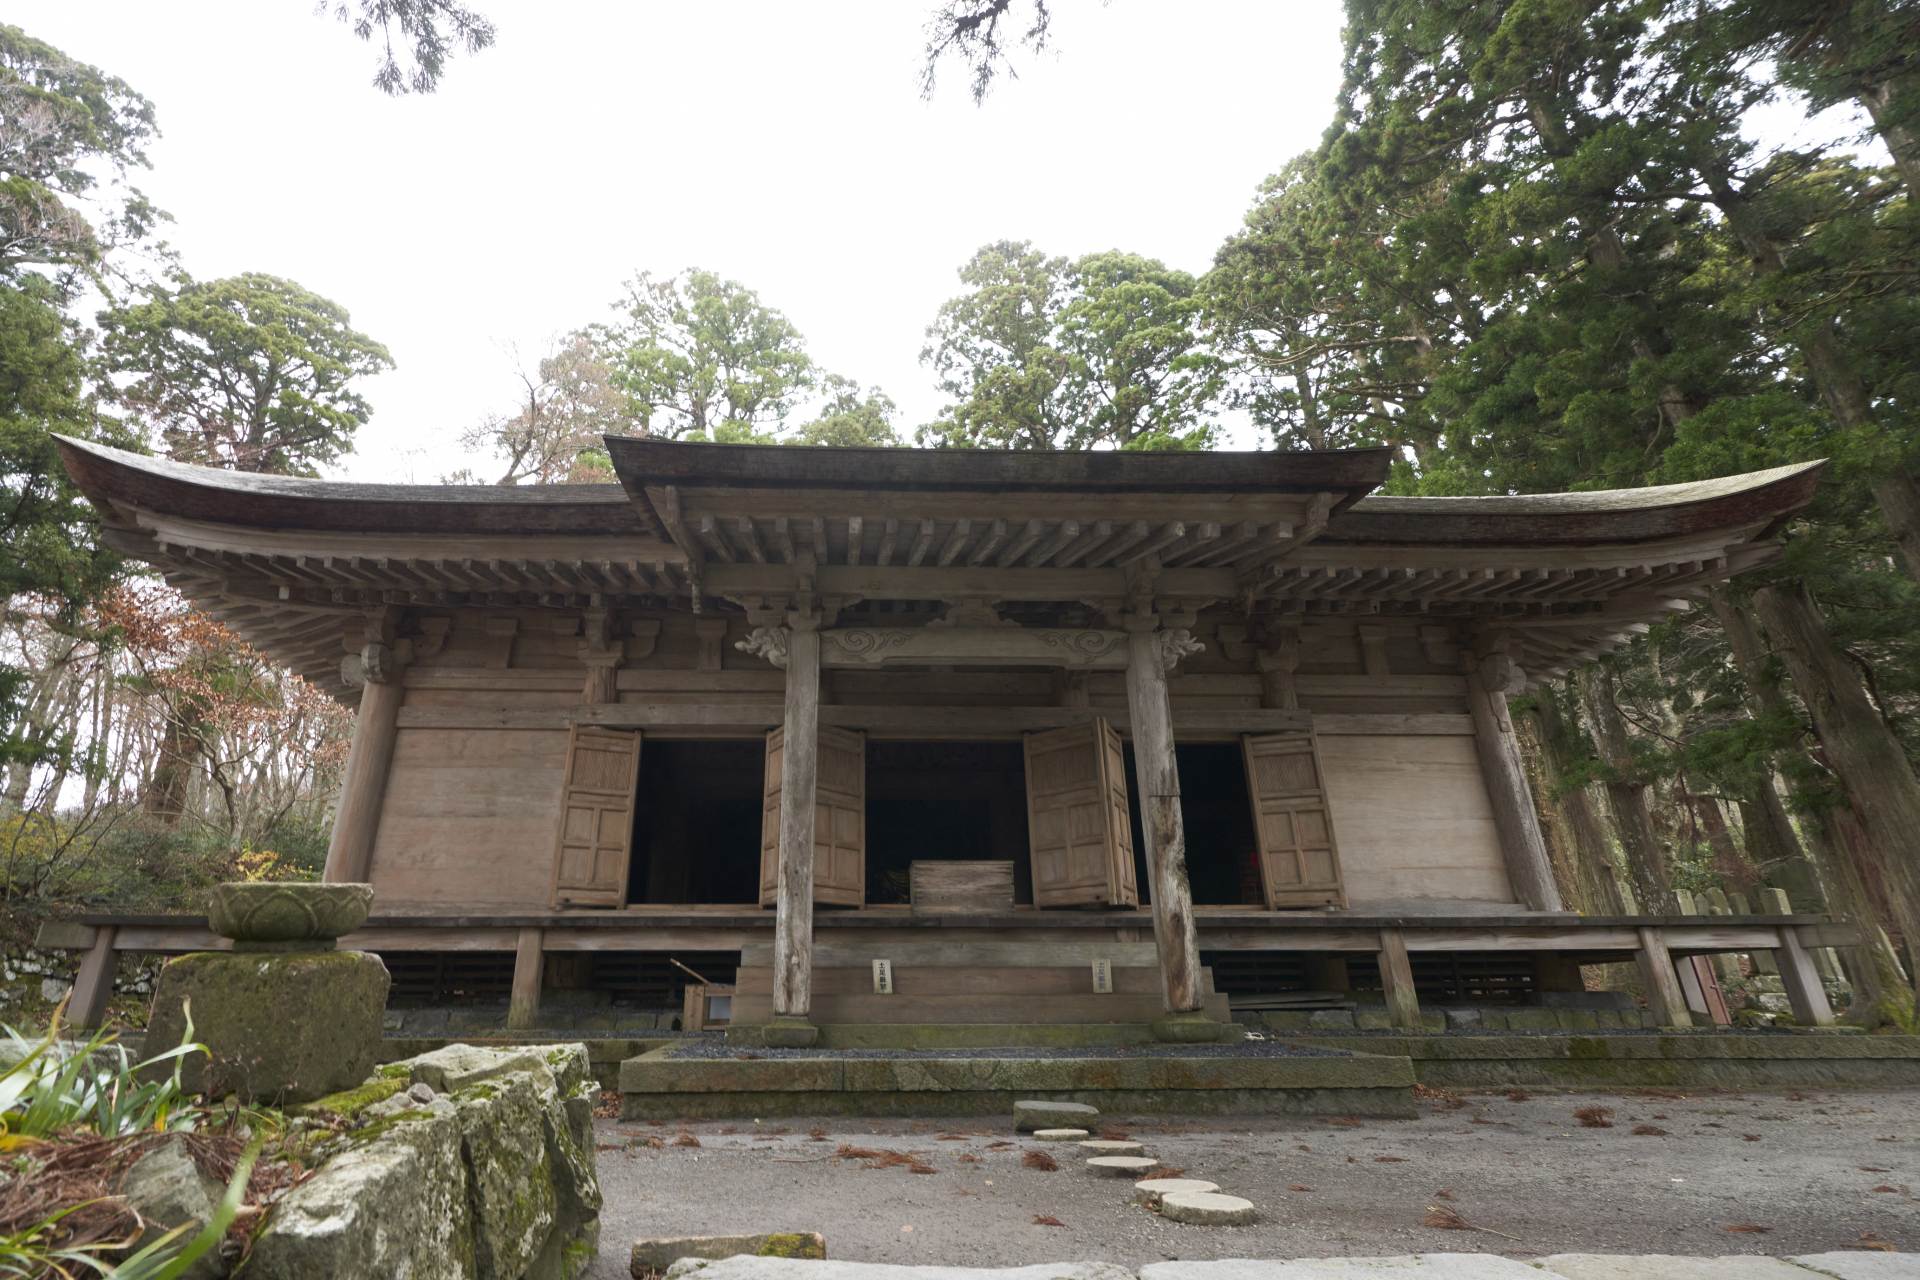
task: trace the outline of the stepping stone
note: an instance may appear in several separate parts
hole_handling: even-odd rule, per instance
[[[1157,1207],[1166,1194],[1188,1192],[1215,1192],[1219,1190],[1217,1184],[1206,1180],[1183,1178],[1149,1178],[1135,1183],[1137,1198],[1141,1203]]]
[[[1664,1280],[1790,1280],[1805,1280],[1803,1269],[1776,1259],[1753,1256],[1696,1257],[1692,1256],[1560,1254],[1535,1260],[1548,1275],[1566,1280],[1636,1280],[1654,1275]]]
[[[1240,1225],[1253,1222],[1257,1216],[1253,1203],[1245,1199],[1212,1191],[1183,1191],[1161,1196],[1160,1207],[1161,1216],[1177,1221],[1197,1225]]]
[[[1524,1263],[1485,1254],[1436,1253],[1379,1257],[1325,1258],[1285,1260],[1231,1260],[1152,1263],[1140,1268],[1140,1280],[1561,1280],[1556,1273],[1544,1272]],[[1639,1274],[1639,1280],[1666,1280],[1663,1272],[1651,1270]]]
[[[1089,1171],[1098,1176],[1143,1178],[1159,1167],[1159,1162],[1153,1158],[1133,1156],[1097,1156],[1085,1161]]]
[[[1140,1156],[1146,1154],[1144,1144],[1138,1141],[1124,1140],[1091,1140],[1078,1143],[1079,1149],[1090,1156]]]
[[[1044,1128],[1083,1127],[1100,1116],[1097,1108],[1083,1104],[1037,1100],[1019,1100],[1012,1103],[1016,1132],[1031,1132]]]
[[[1090,1130],[1077,1128],[1036,1129],[1031,1135],[1036,1141],[1057,1142],[1076,1141],[1090,1137]]]
[[[1844,1251],[1794,1257],[1785,1260],[1810,1269],[1822,1277],[1831,1276],[1841,1280],[1911,1280],[1920,1274],[1920,1260],[1913,1255],[1859,1251]]]

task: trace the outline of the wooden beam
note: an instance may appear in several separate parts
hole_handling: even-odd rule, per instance
[[[777,1016],[804,1020],[810,1012],[813,933],[815,826],[820,678],[820,637],[816,625],[801,625],[790,628],[783,721],[780,822],[774,951],[773,1010]]]
[[[1379,933],[1378,965],[1389,1016],[1394,1026],[1409,1030],[1418,1030],[1421,1026],[1420,1010],[1412,973],[1409,953],[1405,935],[1399,929],[1381,929]]]
[[[780,703],[676,700],[550,707],[487,706],[403,708],[398,721],[400,729],[563,730],[575,723],[668,732],[682,730],[689,736],[718,731],[763,732],[783,722]],[[864,730],[875,737],[996,740],[1017,738],[1020,734],[1085,723],[1102,713],[1124,734],[1131,728],[1131,714],[1119,708],[966,705],[902,706],[833,704],[819,708],[820,723]],[[1202,708],[1172,712],[1172,726],[1183,741],[1230,741],[1242,734],[1297,731],[1319,722],[1304,712],[1250,708]],[[1392,728],[1336,730],[1340,732],[1399,732]]]
[[[109,1002],[113,994],[118,958],[115,946],[116,929],[110,925],[98,928],[91,945],[81,960],[67,1008],[67,1021],[74,1030],[97,1029],[103,1025]]]
[[[393,754],[404,687],[398,678],[364,684],[330,839],[323,877],[326,882],[368,882],[371,872],[371,860]]]
[[[1484,668],[1500,665],[1494,658],[1482,661],[1469,658],[1467,680],[1469,707],[1475,727],[1475,744],[1509,878],[1517,898],[1532,909],[1558,911],[1562,906],[1509,711],[1504,687],[1488,680]]]
[[[1780,929],[1780,946],[1775,952],[1775,960],[1796,1021],[1803,1026],[1831,1026],[1835,1019],[1817,968],[1795,927],[1787,926]]]
[[[1672,957],[1660,928],[1641,927],[1637,929],[1639,945],[1636,956],[1649,1009],[1659,1026],[1671,1028],[1691,1028],[1692,1022]]]
[[[525,1030],[537,1025],[544,970],[544,931],[539,928],[521,928],[518,933],[507,1020],[508,1030]]]
[[[1160,632],[1150,618],[1136,621],[1128,637],[1127,691],[1147,864],[1151,887],[1151,906],[1166,1009],[1175,1015],[1203,1010],[1206,992],[1198,955],[1197,936],[1187,866],[1181,798]]]

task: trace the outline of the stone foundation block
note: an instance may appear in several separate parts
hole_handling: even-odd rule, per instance
[[[193,1038],[208,1047],[208,1055],[190,1054],[183,1061],[183,1082],[191,1092],[288,1104],[304,1103],[358,1084],[371,1072],[380,1041],[389,976],[378,955],[352,951],[311,951],[288,953],[201,952],[180,956],[165,965],[152,1004],[146,1042],[150,1056],[185,1040],[190,1006]]]

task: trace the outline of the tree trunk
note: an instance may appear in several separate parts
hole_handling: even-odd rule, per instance
[[[1848,430],[1875,437],[1884,432],[1875,412],[1871,391],[1846,351],[1832,316],[1814,316],[1788,329],[1783,335],[1799,348],[1812,379],[1837,421]],[[1703,175],[1713,201],[1752,258],[1757,275],[1776,277],[1786,271],[1785,259],[1745,192],[1734,186],[1732,175],[1723,166],[1703,165]],[[1870,486],[1909,576],[1920,582],[1920,483],[1900,464],[1877,468]]]
[[[1892,916],[1909,948],[1920,942],[1920,861],[1909,843],[1920,828],[1920,784],[1902,746],[1868,696],[1853,665],[1830,638],[1804,586],[1767,586],[1754,594],[1757,617],[1785,661],[1825,752],[1866,838],[1864,871],[1880,877]]]
[[[1615,915],[1625,914],[1625,903],[1605,830],[1586,787],[1568,784],[1577,761],[1571,744],[1571,732],[1550,689],[1543,688],[1533,697],[1528,717],[1539,746],[1538,758],[1549,799],[1548,811],[1554,815],[1574,871],[1574,892],[1569,898],[1588,914]]]
[[[169,709],[165,717],[152,772],[142,797],[141,806],[144,813],[168,826],[176,825],[185,812],[191,773],[191,737],[174,711]]]
[[[1645,914],[1672,914],[1675,909],[1665,855],[1646,800],[1646,781],[1637,776],[1628,728],[1617,707],[1617,693],[1611,672],[1601,665],[1591,665],[1580,673],[1577,680],[1586,717],[1593,728],[1599,753],[1611,772],[1604,788],[1638,912]]]
[[[1766,882],[1787,892],[1797,909],[1816,912],[1827,909],[1826,893],[1821,883],[1821,871],[1831,874],[1841,853],[1827,844],[1828,830],[1817,824],[1811,827],[1807,843],[1803,843],[1770,776],[1760,782],[1742,802],[1757,809],[1764,819],[1764,833],[1748,820],[1749,848],[1759,873]],[[1757,718],[1799,722],[1800,717],[1788,703],[1770,666],[1768,652],[1749,611],[1735,602],[1724,587],[1709,592],[1709,602],[1727,640],[1744,685],[1750,710]]]
[[[1890,82],[1880,81],[1862,85],[1856,96],[1873,121],[1876,132],[1887,147],[1911,199],[1920,196],[1920,134],[1898,117],[1895,88]]]

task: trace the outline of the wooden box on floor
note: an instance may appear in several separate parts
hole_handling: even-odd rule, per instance
[[[682,1030],[690,1032],[721,1028],[730,1024],[735,987],[731,984],[688,984],[684,990]]]
[[[973,913],[1010,911],[1014,909],[1014,863],[1010,861],[936,861],[916,860],[910,865],[911,909],[917,915]]]

